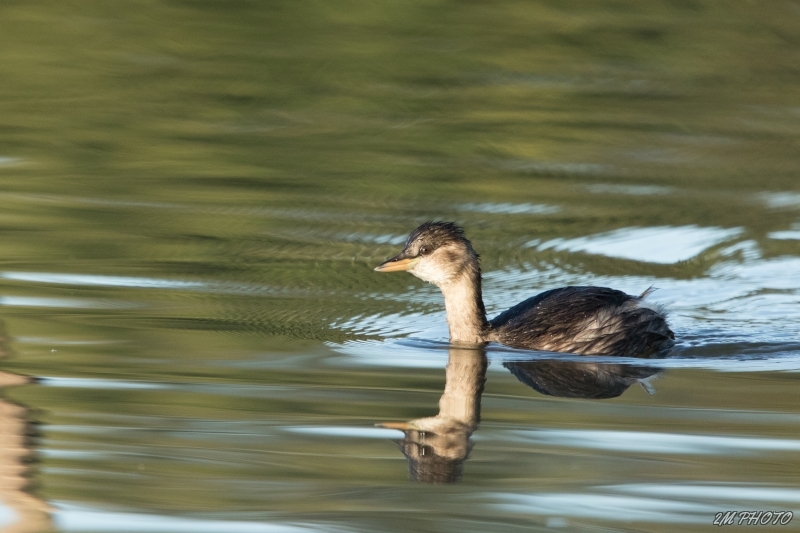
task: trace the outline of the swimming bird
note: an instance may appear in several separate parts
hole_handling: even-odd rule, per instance
[[[571,286],[549,290],[515,305],[491,320],[487,320],[481,289],[481,271],[479,257],[461,228],[454,223],[430,221],[423,224],[411,233],[402,251],[374,269],[379,272],[407,271],[423,280],[437,285],[443,293],[451,343],[484,344],[488,342],[497,342],[511,347],[588,355],[612,355],[634,357],[647,357],[666,353],[674,344],[674,334],[668,326],[664,309],[644,301],[651,289],[638,296],[632,296],[618,290],[592,286]]]

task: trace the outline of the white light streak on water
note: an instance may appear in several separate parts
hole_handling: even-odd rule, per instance
[[[203,288],[208,285],[202,282],[171,280],[137,277],[77,274],[22,272],[0,272],[0,278],[9,280],[41,283],[92,286],[119,287],[152,288],[185,289],[192,289]]]
[[[567,525],[563,517],[589,518],[619,522],[683,523],[699,523],[710,524],[716,513],[731,508],[749,509],[753,507],[753,502],[758,502],[760,507],[786,509],[787,505],[800,502],[800,491],[782,487],[760,486],[756,484],[729,484],[677,483],[673,484],[629,484],[592,487],[581,493],[535,493],[531,494],[493,493],[486,494],[483,498],[499,500],[494,506],[506,512],[533,515],[541,515],[560,519]]]
[[[314,533],[335,533],[343,530],[331,525],[319,526],[311,524],[289,524],[248,521],[239,521],[181,517],[173,516],[103,510],[58,503],[59,509],[53,513],[53,522],[60,531],[135,533]]]
[[[407,239],[407,235],[396,235],[390,234],[374,235],[363,233],[350,233],[346,234],[340,234],[338,237],[343,240],[350,242],[361,242],[377,244],[384,244],[399,245],[405,243]]]
[[[71,388],[96,389],[148,389],[148,390],[169,388],[169,385],[157,383],[140,381],[129,381],[105,379],[61,377],[38,377],[38,383],[43,386]]]
[[[615,485],[604,487],[610,490],[665,497],[690,498],[703,499],[707,501],[720,500],[729,500],[744,502],[769,502],[773,504],[786,503],[800,503],[800,490],[791,488],[760,486],[754,483],[740,484],[633,484]]]
[[[674,187],[653,185],[632,185],[610,184],[591,184],[586,187],[590,192],[604,194],[621,194],[633,196],[662,195],[673,193],[675,189]]]
[[[497,214],[523,214],[534,215],[553,214],[561,211],[561,207],[545,204],[517,203],[464,203],[456,206],[456,209],[463,211],[484,213]]]
[[[691,259],[707,249],[741,234],[744,230],[737,228],[702,227],[693,225],[674,227],[668,226],[641,228],[624,228],[610,232],[571,239],[555,239],[536,245],[538,250],[553,249],[559,251],[582,252],[639,261],[666,264],[670,264]]]
[[[116,301],[103,301],[84,299],[54,298],[40,297],[13,296],[0,296],[0,306],[15,307],[63,308],[82,309],[121,309],[139,307],[131,303]]]
[[[777,231],[768,233],[768,237],[772,239],[779,240],[800,240],[800,224],[794,224],[791,230]]]
[[[768,207],[775,208],[787,208],[800,207],[800,193],[792,192],[779,192],[775,193],[763,193],[758,196]]]
[[[719,509],[711,505],[692,502],[666,500],[659,498],[647,498],[624,495],[581,493],[542,493],[529,495],[519,494],[487,494],[503,501],[494,505],[507,512],[555,517],[575,517],[627,522],[685,523],[709,523]]]
[[[4,156],[0,156],[0,167],[13,166],[20,164],[23,160],[21,158]]]
[[[580,430],[542,429],[541,430],[511,431],[512,438],[549,445],[623,452],[644,453],[713,455],[728,455],[751,454],[755,452],[793,452],[800,451],[800,440],[731,436],[678,434],[647,432],[602,430]]]
[[[398,435],[398,430],[374,427],[352,427],[330,426],[309,426],[301,427],[284,427],[283,430],[288,432],[311,435],[318,435],[334,437],[361,438],[396,438]]]

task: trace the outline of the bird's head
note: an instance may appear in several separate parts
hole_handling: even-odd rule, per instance
[[[478,269],[478,256],[461,228],[452,222],[426,222],[411,233],[402,251],[374,269],[379,272],[407,271],[423,280],[439,286],[444,285],[464,274],[468,269]]]

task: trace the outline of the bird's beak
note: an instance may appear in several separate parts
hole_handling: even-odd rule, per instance
[[[403,431],[407,431],[413,429],[413,428],[409,422],[386,422],[382,423],[374,424],[378,427],[390,429],[395,429]]]
[[[387,272],[406,271],[413,268],[420,259],[417,257],[412,258],[405,255],[405,251],[401,253],[378,266],[373,270],[380,272]]]

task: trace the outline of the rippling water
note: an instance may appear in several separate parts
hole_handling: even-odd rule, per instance
[[[501,532],[564,530],[706,531],[719,511],[800,511],[800,186],[797,179],[800,138],[800,9],[793,2],[760,4],[703,1],[522,3],[164,1],[145,3],[11,3],[0,8],[0,230],[1,387],[0,526],[15,531],[197,532]],[[454,220],[463,225],[483,259],[485,304],[491,316],[543,290],[569,284],[612,286],[636,295],[654,285],[650,301],[667,307],[679,344],[665,359],[591,358],[507,349],[466,350],[449,347],[441,294],[406,274],[378,275],[371,268],[399,250],[409,231],[427,219]]]

